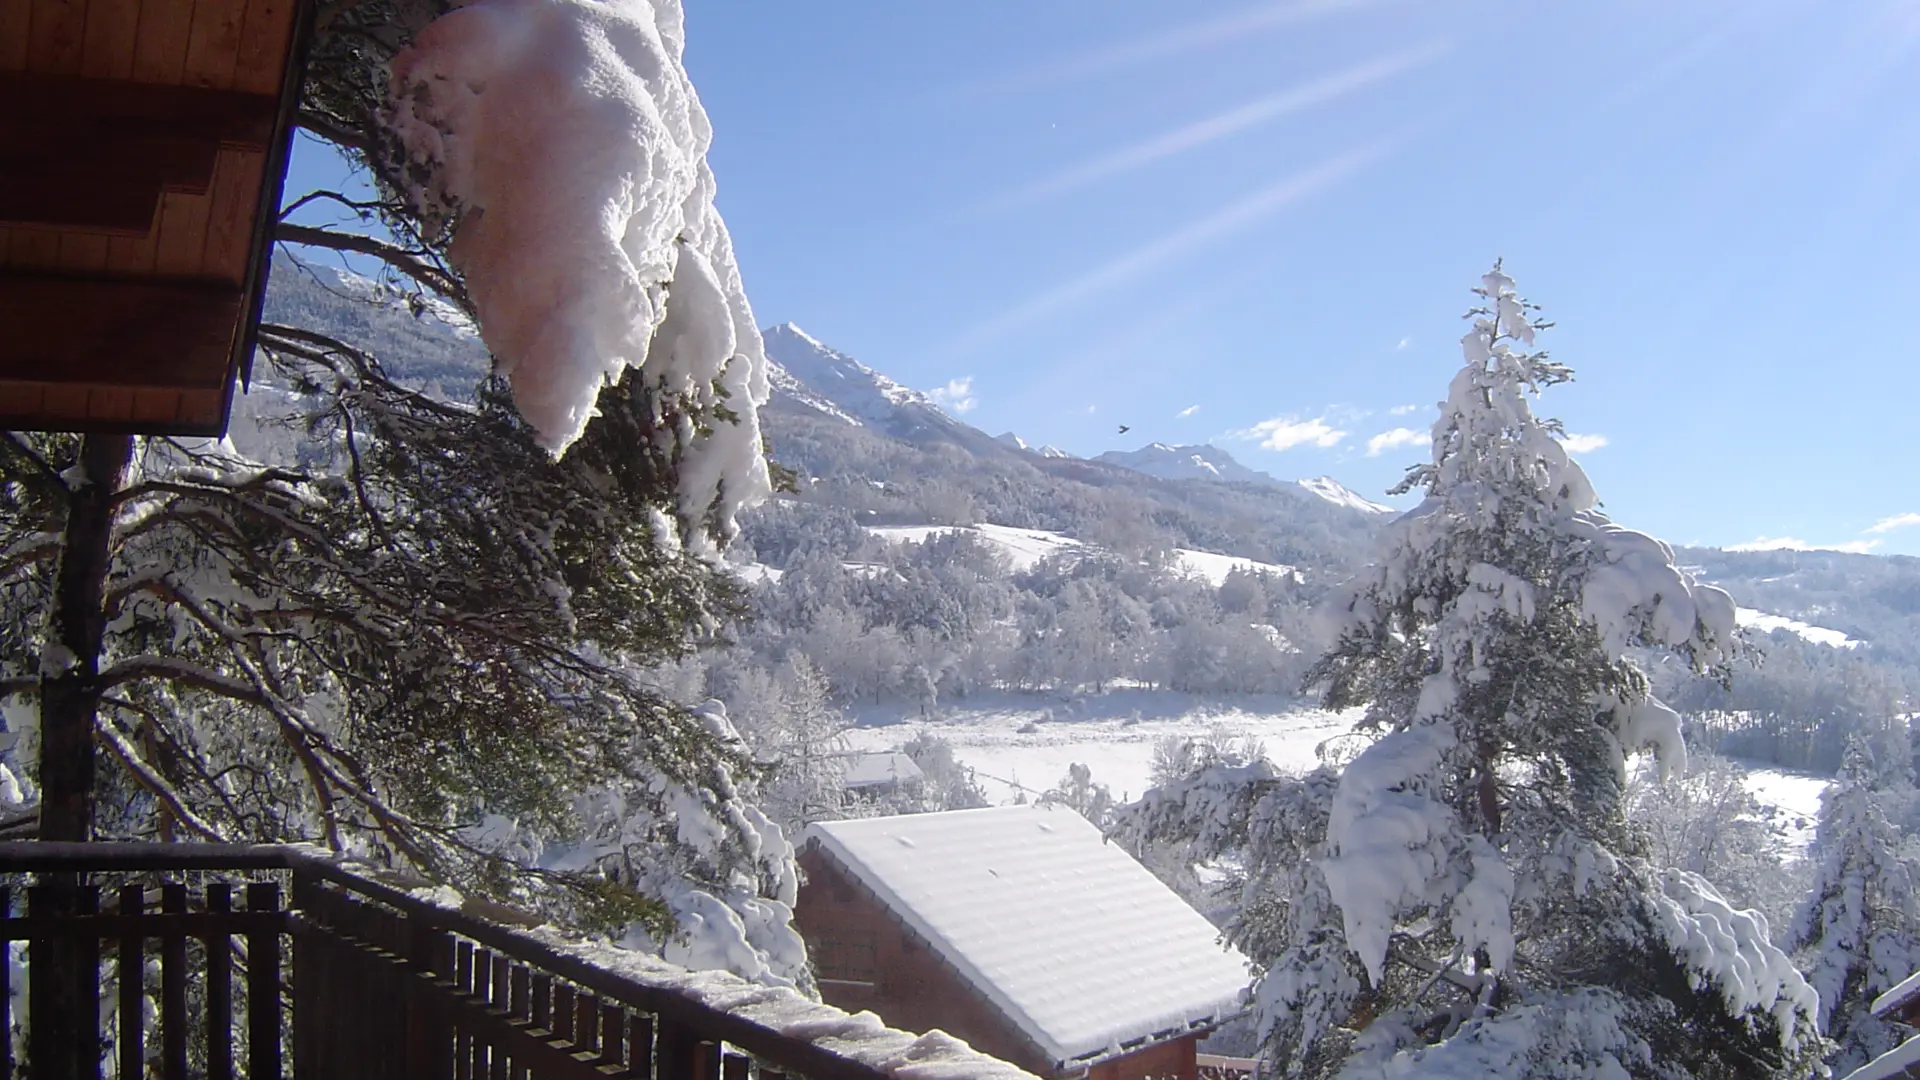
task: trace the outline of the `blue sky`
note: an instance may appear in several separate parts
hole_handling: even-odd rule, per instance
[[[692,0],[687,61],[717,130],[711,157],[751,298],[763,324],[787,320],[914,387],[945,388],[970,422],[1085,454],[1155,442],[1214,442],[1277,476],[1331,475],[1376,498],[1423,449],[1395,430],[1424,430],[1456,364],[1468,288],[1497,255],[1558,326],[1544,341],[1579,377],[1542,403],[1591,447],[1580,455],[1614,518],[1677,542],[1731,545],[1765,539],[1920,555],[1920,370],[1910,324],[1920,301],[1920,0],[1688,0],[1218,3],[1153,0],[843,0],[811,4]]]

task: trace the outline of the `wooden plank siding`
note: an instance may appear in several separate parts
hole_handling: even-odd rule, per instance
[[[215,434],[223,429],[231,386],[250,349],[272,213],[277,207],[298,71],[289,70],[308,0],[0,0],[0,426]],[[170,287],[191,301],[176,308],[151,302]]]

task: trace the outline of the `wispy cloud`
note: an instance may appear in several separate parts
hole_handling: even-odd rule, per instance
[[[1175,414],[1177,418],[1188,418],[1200,411],[1201,405],[1195,404],[1180,410]]]
[[[1409,404],[1392,407],[1388,411],[1389,415],[1396,416],[1409,415],[1419,410],[1421,406],[1414,404]]]
[[[1294,417],[1277,417],[1257,423],[1251,428],[1231,432],[1230,437],[1258,442],[1261,447],[1278,451],[1284,451],[1303,446],[1312,446],[1324,449],[1334,447],[1350,433],[1333,427],[1322,418],[1302,420]]]
[[[1031,203],[1070,192],[1175,156],[1282,117],[1318,106],[1384,81],[1447,53],[1452,42],[1440,40],[1391,54],[1283,92],[1262,97],[1220,113],[1146,139],[1099,158],[1061,172],[994,201],[985,208],[990,211]]]
[[[1868,527],[1865,531],[1869,533],[1884,533],[1908,527],[1920,526],[1920,512],[1907,512],[1885,518]]]
[[[1869,553],[1880,544],[1880,540],[1859,540],[1833,544],[1813,544],[1797,538],[1787,537],[1770,538],[1761,537],[1748,542],[1726,546],[1724,550],[1732,552],[1745,552],[1779,550],[1804,551],[1816,551],[1820,550],[1859,554]]]
[[[1046,317],[1062,309],[1143,276],[1224,237],[1237,234],[1286,207],[1330,187],[1384,156],[1398,140],[1381,139],[1292,175],[1217,212],[1145,244],[979,323],[946,346],[951,352],[966,348]]]
[[[1286,2],[1262,4],[1176,29],[1161,28],[1138,37],[1093,49],[1039,67],[973,85],[960,93],[961,98],[982,98],[1006,96],[1091,78],[1238,41],[1252,34],[1273,31],[1321,17],[1344,14],[1373,6],[1371,0],[1290,0]]]
[[[1590,453],[1608,445],[1610,440],[1605,436],[1597,434],[1582,434],[1566,433],[1559,440],[1569,453],[1578,454]]]
[[[928,392],[928,396],[938,405],[955,413],[966,413],[977,406],[978,400],[972,390],[973,376],[963,376],[951,380],[943,386],[934,389]]]
[[[1419,444],[1429,438],[1427,434],[1410,428],[1398,427],[1377,434],[1368,439],[1366,457],[1376,457],[1391,449]]]
[[[1395,351],[1403,351],[1410,347],[1412,343],[1411,337],[1403,337],[1395,344]]]

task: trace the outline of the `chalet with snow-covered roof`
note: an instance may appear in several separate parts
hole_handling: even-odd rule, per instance
[[[899,751],[855,753],[849,756],[842,778],[842,786],[849,792],[864,796],[874,796],[890,793],[907,785],[924,781],[924,773],[909,755]]]
[[[1920,1036],[1915,1036],[1895,1048],[1846,1075],[1840,1080],[1920,1080]],[[1901,983],[1876,998],[1870,1007],[1873,1015],[1894,1019],[1912,1026],[1920,1027],[1920,972],[1915,972]]]
[[[808,829],[799,860],[808,877],[799,894],[794,919],[809,946],[824,1000],[843,1009],[872,1009],[890,1025],[914,1031],[940,1029],[1040,1076],[1119,1080],[1171,1077],[1195,1080],[1197,1041],[1240,1011],[1249,976],[1245,959],[1220,943],[1214,926],[1072,809],[1042,804],[819,823]]]

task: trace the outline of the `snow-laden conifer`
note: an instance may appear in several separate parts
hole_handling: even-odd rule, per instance
[[[1376,560],[1326,606],[1328,652],[1310,672],[1331,709],[1361,708],[1371,742],[1344,767],[1289,780],[1260,763],[1216,764],[1133,808],[1124,827],[1146,837],[1192,836],[1198,847],[1239,861],[1246,888],[1228,937],[1264,966],[1256,996],[1267,1051],[1288,1074],[1345,1077],[1801,1077],[1818,1055],[1817,997],[1769,937],[1763,916],[1735,910],[1700,876],[1650,864],[1622,809],[1628,754],[1649,747],[1667,768],[1684,760],[1677,715],[1653,697],[1629,650],[1666,650],[1701,672],[1724,676],[1737,647],[1731,598],[1680,573],[1664,543],[1607,521],[1583,472],[1558,442],[1559,424],[1533,415],[1532,397],[1572,375],[1534,346],[1543,324],[1498,266],[1481,280],[1459,369],[1433,427],[1432,460],[1411,469],[1399,490],[1423,490],[1424,502],[1386,527]]]
[[[766,981],[805,982],[804,962],[786,917],[794,873],[791,847],[746,797],[756,768],[722,716],[683,709],[641,675],[686,654],[738,610],[738,589],[710,557],[735,534],[734,515],[768,486],[754,407],[766,396],[760,350],[703,159],[708,130],[681,65],[681,12],[675,0],[500,0],[448,9],[440,0],[371,0],[330,10],[311,36],[300,123],[368,170],[372,201],[316,190],[299,201],[346,208],[385,226],[376,233],[280,223],[282,241],[369,255],[414,289],[414,311],[472,314],[519,392],[541,375],[553,391],[508,400],[506,384],[488,383],[475,405],[449,402],[391,378],[380,357],[310,326],[263,325],[257,367],[306,443],[301,457],[257,462],[209,440],[0,434],[0,690],[27,799],[51,760],[62,782],[57,837],[316,842],[560,916],[592,921]],[[546,161],[580,182],[562,190],[523,170],[518,191],[464,183],[507,157],[530,169],[542,143],[552,150],[594,148],[598,156]],[[626,206],[596,239],[631,237],[629,247],[593,246],[577,228],[612,198]],[[425,153],[396,109],[438,131],[440,153]],[[574,217],[529,226],[530,198]],[[556,283],[588,308],[540,309]],[[74,752],[98,744],[105,768]]]
[[[1916,889],[1916,868],[1920,868],[1920,843],[1903,825],[1915,798],[1905,747],[1856,735],[1850,740],[1839,776],[1824,794],[1813,851],[1816,862],[1815,883],[1788,930],[1783,943],[1799,955],[1807,978],[1819,995],[1824,1030],[1839,1045],[1828,1063],[1839,1076],[1900,1044],[1913,1030],[1893,1020],[1871,1016],[1871,1001],[1920,969],[1920,890]]]

